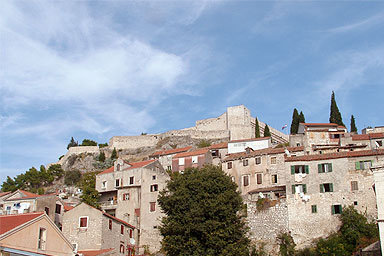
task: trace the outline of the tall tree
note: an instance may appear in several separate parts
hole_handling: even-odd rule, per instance
[[[258,119],[256,116],[255,125],[255,138],[259,138],[261,137],[260,134],[260,129]]]
[[[353,115],[351,115],[350,128],[350,132],[357,132],[357,128],[355,123],[355,119]]]
[[[111,159],[114,160],[112,159],[117,159],[118,157],[118,156],[116,148],[114,148],[111,155]]]
[[[271,137],[271,135],[268,125],[266,124],[264,129],[264,133],[263,137]]]
[[[337,105],[335,98],[334,90],[333,92],[332,90],[331,100],[330,113],[330,117],[329,119],[330,123],[334,123],[339,125],[341,126],[345,126],[342,120],[342,117]]]
[[[290,134],[297,134],[298,130],[299,122],[299,114],[297,109],[295,107],[294,109],[292,119],[291,127],[290,130]]]
[[[305,123],[305,118],[303,112],[301,111],[299,115],[299,125],[301,123]]]
[[[73,139],[75,138],[71,137],[71,141],[70,142],[67,146],[67,151],[70,147],[74,147],[78,146],[78,143]]]
[[[88,172],[84,174],[83,174],[80,181],[80,188],[82,189],[82,193],[81,197],[82,201],[90,205],[98,208],[99,207],[98,200],[100,196],[98,192],[95,188],[96,180],[96,175],[100,172]]]
[[[162,246],[168,256],[189,255],[215,255],[242,256],[249,255],[249,240],[246,236],[247,229],[244,222],[243,215],[244,215],[242,198],[237,190],[237,186],[219,167],[211,165],[207,165],[200,169],[194,168],[185,170],[183,174],[177,173],[173,173],[171,179],[164,190],[160,192],[158,199],[159,205],[166,216],[162,218],[162,224],[160,228],[160,232],[163,237]]]

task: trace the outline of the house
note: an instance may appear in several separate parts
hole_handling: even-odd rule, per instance
[[[1,192],[0,195],[0,215],[2,215],[6,213],[4,210],[4,200],[8,198],[11,194],[13,192],[9,191],[7,192]]]
[[[161,247],[160,243],[161,239],[158,227],[163,216],[157,201],[159,191],[163,189],[170,178],[168,174],[163,168],[159,161],[154,159],[140,162],[130,163],[118,158],[112,167],[100,173],[96,177],[96,189],[101,194],[100,201],[102,209],[108,213],[130,224],[138,229],[138,235],[136,244],[143,250],[144,246],[153,252],[159,251]]]
[[[191,150],[192,148],[192,146],[188,146],[188,147],[179,148],[166,150],[157,151],[153,153],[153,154],[148,157],[151,159],[158,159],[161,165],[162,165],[165,170],[169,170],[170,172],[172,169],[172,157],[179,153],[187,152]]]
[[[32,213],[25,213],[14,215],[4,215],[0,216],[0,255],[8,256],[15,255],[41,255],[64,256],[68,256],[73,255],[73,248],[70,242],[65,237],[45,212],[36,212]]]
[[[74,246],[77,252],[87,255],[98,255],[104,253],[109,253],[106,255],[132,255],[136,240],[134,236],[135,227],[124,221],[95,208],[84,203],[82,203],[65,213],[63,219],[63,233]]]
[[[271,147],[272,145],[271,137],[263,137],[259,138],[248,139],[236,140],[232,140],[228,142],[228,154],[231,154],[240,152],[244,152],[246,148],[250,148],[254,150],[257,150]]]
[[[384,165],[377,165],[373,168],[374,172],[375,190],[377,206],[378,217],[377,220],[379,228],[380,239],[381,247],[381,254],[384,255]]]
[[[227,142],[224,142],[220,143],[214,144],[209,147],[212,155],[212,164],[217,165],[221,165],[221,161],[224,160],[224,159],[228,153],[228,144]]]
[[[307,155],[286,157],[285,162],[287,175],[286,179],[288,214],[289,228],[292,236],[299,247],[310,244],[313,239],[325,237],[338,230],[340,223],[338,216],[342,211],[342,207],[352,205],[360,212],[365,212],[368,216],[376,217],[376,200],[373,187],[374,183],[373,174],[371,170],[372,165],[384,165],[384,149],[378,150],[367,150]]]
[[[369,127],[362,129],[362,134],[377,133],[382,132],[380,133],[384,132],[384,126],[377,126],[373,128],[371,127]]]
[[[175,155],[172,159],[172,171],[175,172],[180,172],[187,168],[196,167],[201,167],[206,164],[211,164],[212,162],[212,155],[211,151],[209,147],[205,148],[203,148],[188,152],[180,153]]]
[[[278,148],[268,148],[257,150],[252,150],[249,148],[244,152],[229,154],[227,156],[222,163],[222,168],[224,172],[231,176],[233,181],[237,184],[242,195],[246,195],[249,193],[258,197],[260,192],[271,199],[285,195],[285,175],[285,157],[287,154],[292,155],[303,155],[304,147],[300,147]]]

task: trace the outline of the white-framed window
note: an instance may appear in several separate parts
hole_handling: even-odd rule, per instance
[[[178,160],[179,166],[181,166],[185,164],[185,162],[184,158],[179,158]]]
[[[154,184],[150,186],[150,192],[154,192],[158,191],[158,184]]]
[[[192,156],[192,163],[194,164],[198,163],[198,156]]]
[[[102,181],[101,187],[102,189],[106,189],[107,185],[107,181]]]
[[[250,180],[250,175],[243,175],[242,178],[242,185],[245,186],[249,186]]]
[[[82,228],[87,228],[88,226],[88,221],[89,217],[87,216],[82,216],[80,217],[79,218],[79,227]]]
[[[243,159],[243,166],[248,166],[248,159]]]
[[[261,163],[261,157],[256,157],[255,160],[256,165],[262,164]]]
[[[115,187],[119,187],[120,185],[120,179],[116,179],[115,182]]]
[[[278,183],[277,176],[277,174],[272,174],[274,175],[271,175],[272,180],[272,184],[274,184]]]
[[[123,201],[126,201],[130,199],[130,194],[128,193],[124,193],[123,196]]]
[[[129,180],[129,184],[132,185],[134,184],[134,176],[131,176]]]
[[[276,157],[271,157],[271,158],[270,161],[271,159],[271,164],[276,164]]]
[[[78,248],[78,244],[77,243],[73,243],[72,245],[74,253],[75,252],[77,252]]]
[[[40,227],[39,229],[38,244],[38,249],[43,250],[45,250],[46,244],[47,230],[44,228]]]

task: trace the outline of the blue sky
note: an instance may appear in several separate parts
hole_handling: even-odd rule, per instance
[[[337,102],[345,124],[349,127],[351,113],[355,116],[359,132],[363,127],[384,125],[384,28],[384,3],[380,1],[218,1],[2,1],[0,12],[0,64],[1,110],[0,116],[1,142],[0,183],[9,175],[13,176],[26,171],[29,167],[56,162],[59,156],[66,153],[66,146],[72,136],[80,142],[87,138],[106,143],[114,135],[137,135],[142,132],[153,133],[193,126],[196,120],[220,115],[230,106],[243,104],[251,110],[252,114],[277,129],[291,122],[293,107],[303,111],[307,122],[328,122],[331,91],[335,91]]]

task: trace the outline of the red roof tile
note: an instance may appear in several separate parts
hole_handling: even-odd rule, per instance
[[[229,141],[229,143],[242,142],[253,141],[264,140],[271,139],[271,137],[260,137],[260,138],[244,139],[239,140],[235,140]]]
[[[207,153],[210,149],[211,148],[203,148],[201,149],[200,149],[188,152],[181,153],[177,154],[173,157],[175,159],[176,158],[192,156],[202,155]]]
[[[352,140],[368,140],[373,139],[384,138],[384,133],[372,133],[368,134],[360,134],[352,135]]]
[[[116,221],[121,223],[134,229],[135,229],[135,227],[124,221],[109,214],[105,212],[103,212],[103,216],[104,215],[110,218],[115,220]]]
[[[15,228],[44,214],[44,212],[37,212],[33,213],[20,214],[10,215],[0,215],[0,224],[1,222],[0,229],[0,235],[1,235]]]
[[[97,174],[98,175],[100,175],[108,173],[112,173],[114,170],[114,166],[111,167]]]
[[[154,152],[151,156],[158,156],[165,155],[174,154],[187,151],[193,148],[191,147],[193,146],[188,146],[188,147],[172,149],[168,150],[163,150]]]
[[[72,206],[67,203],[63,203],[64,211],[69,211],[73,209],[75,207],[73,206]]]
[[[8,201],[18,200],[23,199],[31,199],[35,198],[48,196],[57,195],[56,193],[46,194],[40,195],[32,193],[27,191],[21,190],[20,189],[15,192],[20,192],[25,195],[17,198],[14,198],[10,199],[12,198],[5,199]]]
[[[113,248],[108,248],[110,249],[93,250],[82,250],[77,252],[80,253],[84,255],[85,256],[95,256],[100,255],[104,253],[109,252],[113,250]]]
[[[325,154],[319,154],[309,155],[290,157],[286,157],[285,160],[286,162],[305,161],[309,161],[324,160],[342,158],[360,157],[367,156],[384,155],[384,149],[379,149],[377,150],[367,150],[355,151],[341,152]]]
[[[301,125],[310,126],[334,126],[338,127],[338,124],[332,123],[300,123]],[[343,128],[345,128],[344,126]]]
[[[266,154],[281,154],[285,153],[285,148],[267,148],[258,150],[251,151],[248,155],[247,152],[242,152],[230,154],[226,157],[224,161],[229,161],[233,160],[246,158],[258,156]],[[289,147],[286,149],[290,152],[296,152],[303,151],[305,147],[301,146],[299,147]]]
[[[226,148],[228,147],[228,143],[227,142],[223,142],[223,143],[214,144],[209,147],[211,149],[217,149]]]
[[[124,171],[139,168],[144,167],[149,164],[154,162],[158,160],[154,159],[150,159],[152,160],[140,161],[142,162],[127,163],[132,166],[131,167],[123,169],[122,171]],[[106,170],[105,170],[98,174],[99,175],[105,174],[108,173],[112,173],[114,170],[114,166],[113,166]]]
[[[6,191],[8,192],[2,192],[0,193],[0,197],[4,196],[11,193],[11,191]]]

